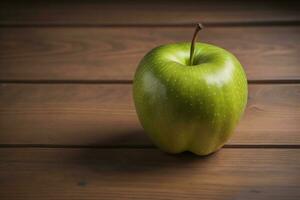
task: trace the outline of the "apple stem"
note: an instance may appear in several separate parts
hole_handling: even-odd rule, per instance
[[[203,25],[200,23],[199,22],[196,26],[196,27],[193,37],[191,44],[190,53],[190,65],[193,65],[194,55],[194,50],[195,42],[197,38],[198,32],[203,29]]]

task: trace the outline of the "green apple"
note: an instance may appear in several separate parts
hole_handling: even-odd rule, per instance
[[[242,66],[235,56],[229,52],[219,47],[213,45],[202,43],[194,43],[198,32],[202,27],[198,24],[191,43],[179,43],[163,45],[155,48],[145,55],[141,61],[136,71],[133,84],[133,93],[134,101],[139,120],[146,132],[154,143],[161,149],[170,153],[179,153],[185,151],[190,151],[199,155],[206,155],[216,151],[223,146],[226,141],[230,138],[244,111],[247,101],[248,90],[247,87],[247,79]]]

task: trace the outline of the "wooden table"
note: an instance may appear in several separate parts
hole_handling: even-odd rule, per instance
[[[18,3],[10,1],[1,2],[0,11],[0,195],[1,200],[25,199],[171,199],[300,199],[300,25],[300,3],[265,1],[173,1],[145,1],[65,2],[34,2]],[[131,92],[133,74],[141,57],[150,49],[160,44],[190,40],[197,20],[203,22],[206,27],[200,34],[201,41],[221,46],[236,54],[245,68],[249,82],[249,98],[246,112],[233,137],[219,152],[207,157],[198,157],[188,153],[170,155],[157,150],[146,136],[138,121],[133,104]]]

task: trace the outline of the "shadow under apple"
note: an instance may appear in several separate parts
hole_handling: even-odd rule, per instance
[[[146,172],[159,172],[171,170],[178,170],[181,168],[185,169],[190,167],[196,163],[198,168],[206,162],[214,158],[215,154],[204,156],[198,156],[189,152],[184,152],[180,154],[171,154],[163,152],[154,146],[141,129],[133,129],[131,130],[124,130],[104,138],[94,141],[91,145],[81,148],[75,149],[78,151],[72,159],[79,165],[94,171],[111,173],[110,172],[122,173],[134,175],[142,174]]]

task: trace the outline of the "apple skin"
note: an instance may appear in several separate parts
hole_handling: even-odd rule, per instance
[[[235,56],[223,49],[209,44],[201,43],[195,43],[194,61],[194,65],[189,65],[190,51],[191,43],[176,43],[160,46],[155,48],[145,55],[141,61],[136,71],[133,84],[133,97],[138,117],[144,129],[156,146],[165,151],[171,153],[178,153],[186,151],[192,152],[198,155],[207,155],[218,150],[231,136],[244,111],[247,101],[248,90],[247,85],[247,79],[243,68]]]

